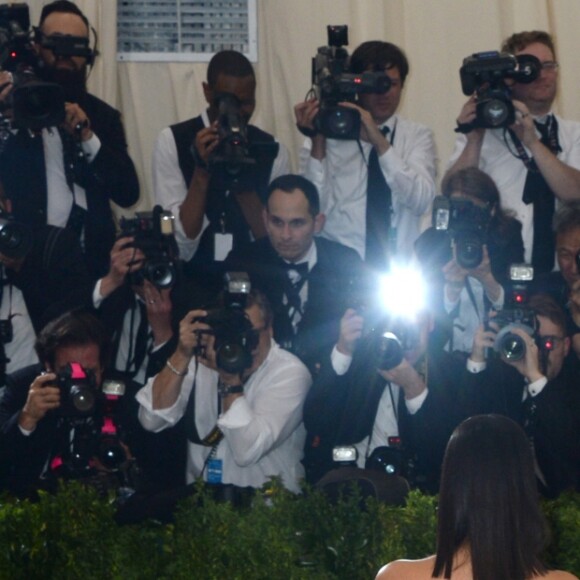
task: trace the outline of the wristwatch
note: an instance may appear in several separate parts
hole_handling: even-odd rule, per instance
[[[238,394],[243,393],[243,384],[233,385],[228,385],[219,380],[218,385],[218,390],[220,397],[224,397],[231,394]]]

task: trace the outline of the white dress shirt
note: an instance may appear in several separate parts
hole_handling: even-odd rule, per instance
[[[420,232],[420,217],[429,209],[436,192],[436,151],[432,131],[426,127],[395,115],[383,125],[390,128],[389,139],[393,139],[393,145],[378,159],[386,180],[392,191],[392,227],[396,228],[397,258],[402,261],[409,261],[413,254],[413,245]],[[300,173],[315,183],[319,190],[322,212],[326,214],[326,223],[321,235],[329,239],[353,248],[364,260],[366,233],[367,162],[373,145],[361,141],[362,154],[357,141],[326,139],[326,157],[321,162],[310,156],[312,142],[307,138],[300,152]]]
[[[180,209],[189,189],[190,184],[186,183],[179,165],[177,149],[173,133],[170,127],[166,127],[160,133],[155,144],[152,163],[154,198],[155,203],[172,212],[175,217],[175,235],[179,250],[179,255],[182,260],[189,261],[194,255],[197,250],[202,235],[209,223],[205,214],[201,231],[195,239],[187,238],[180,219]],[[289,154],[285,146],[279,143],[279,151],[271,169],[270,181],[281,175],[289,173],[291,169]],[[210,125],[206,110],[201,115],[205,128]]]
[[[74,192],[74,198],[67,182],[64,166],[63,145],[58,130],[54,128],[42,129],[42,135],[46,170],[47,186],[47,223],[54,226],[66,227],[74,200],[82,208],[87,209],[86,191],[76,183],[73,184]],[[95,158],[101,147],[101,142],[94,132],[92,137],[81,145],[86,158],[89,163]]]
[[[292,354],[282,349],[272,340],[270,350],[264,362],[245,382],[243,396],[236,399],[227,412],[218,415],[218,397],[217,393],[218,373],[200,364],[196,370],[195,358],[191,361],[178,398],[171,408],[153,410],[152,405],[152,379],[135,395],[140,404],[139,419],[145,429],[155,432],[176,424],[185,413],[194,380],[196,391],[195,424],[201,438],[205,437],[217,425],[225,435],[217,447],[215,458],[222,460],[222,483],[259,488],[273,476],[279,476],[286,488],[294,492],[299,492],[299,480],[305,475],[301,461],[305,439],[305,431],[302,421],[302,407],[312,380],[307,368]],[[211,448],[188,442],[187,483],[191,482],[201,475]],[[207,478],[207,468],[203,474]]]

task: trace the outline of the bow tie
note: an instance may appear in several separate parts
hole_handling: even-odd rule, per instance
[[[309,270],[308,266],[308,262],[295,263],[291,263],[283,262],[284,269],[288,272],[297,272],[300,277],[303,277],[307,275]]]

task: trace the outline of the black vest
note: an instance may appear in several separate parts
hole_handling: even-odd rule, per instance
[[[251,240],[250,229],[235,197],[230,193],[249,191],[256,191],[261,200],[265,201],[265,194],[269,182],[274,159],[262,160],[258,157],[256,165],[252,166],[235,182],[223,171],[213,170],[210,181],[205,214],[210,223],[202,235],[199,247],[192,261],[192,265],[203,268],[209,274],[221,275],[221,262],[214,262],[214,233],[222,231],[222,221],[226,232],[233,234],[233,244],[234,248]],[[186,184],[189,185],[195,168],[195,160],[191,151],[197,133],[204,128],[203,119],[200,116],[171,126],[176,145],[179,165]],[[247,128],[248,140],[250,144],[275,144],[274,137],[250,124]]]

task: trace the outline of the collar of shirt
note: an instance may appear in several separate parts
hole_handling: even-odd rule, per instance
[[[309,248],[306,253],[302,258],[302,259],[294,263],[301,264],[307,261],[308,265],[308,272],[311,272],[312,268],[316,265],[317,261],[317,249],[316,244],[314,238]],[[284,260],[285,263],[290,264],[292,263],[287,260]]]

